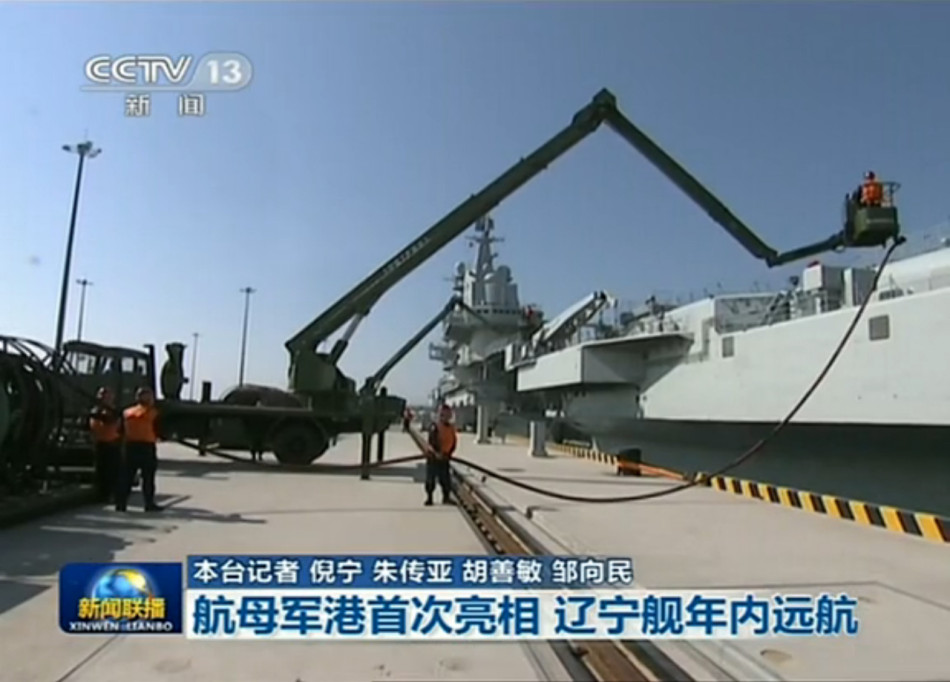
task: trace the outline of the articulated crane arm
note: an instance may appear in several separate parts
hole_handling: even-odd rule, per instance
[[[484,325],[490,328],[495,328],[486,318],[466,304],[461,297],[453,296],[444,307],[411,338],[374,374],[366,379],[361,389],[360,393],[364,395],[375,395],[390,371],[410,353],[438,324],[455,311],[460,309],[470,314],[477,319]]]
[[[781,254],[768,246],[707,189],[623,115],[618,108],[615,96],[606,89],[600,91],[589,104],[577,112],[570,123],[527,157],[522,158],[495,180],[463,202],[340,299],[284,344],[291,355],[290,386],[300,394],[343,388],[337,365],[360,321],[386,292],[461,234],[471,225],[605,123],[627,141],[754,256],[773,266],[847,245],[849,241],[844,232],[817,243]],[[329,354],[317,354],[316,348],[349,322],[348,328],[335,343]]]
[[[528,345],[534,349],[544,348],[549,349],[569,339],[573,336],[596,315],[616,300],[604,291],[595,291],[577,302],[546,324],[529,339]]]

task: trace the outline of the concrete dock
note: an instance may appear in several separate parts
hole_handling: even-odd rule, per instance
[[[545,645],[414,643],[410,646],[384,643],[323,643],[291,642],[243,643],[199,642],[175,636],[65,635],[58,628],[58,569],[65,563],[81,561],[179,561],[190,553],[384,553],[480,554],[485,551],[459,511],[452,507],[424,508],[420,469],[415,463],[378,471],[370,481],[359,481],[358,474],[290,473],[257,469],[208,456],[202,458],[178,445],[160,445],[161,466],[158,483],[160,503],[171,506],[159,516],[142,513],[138,494],[133,494],[130,512],[122,515],[104,507],[86,507],[0,532],[0,682],[127,682],[225,680],[232,682],[371,682],[377,680],[568,680]],[[358,461],[358,438],[345,438],[320,462],[353,464]],[[392,456],[414,454],[407,437],[392,434],[389,452]]]
[[[945,648],[950,625],[950,546],[704,488],[695,488],[649,501],[612,504],[563,503],[492,479],[480,484],[481,476],[460,465],[495,501],[531,518],[527,525],[565,553],[627,555],[634,558],[637,582],[646,588],[739,588],[765,595],[780,591],[809,594],[845,592],[859,600],[860,633],[852,638],[779,638],[734,642],[698,643],[694,646],[737,679],[812,680],[950,680],[950,655]],[[609,467],[553,453],[543,458],[529,457],[527,444],[477,445],[466,435],[457,455],[532,485],[570,494],[595,497],[632,495],[671,487],[677,483],[659,478],[619,477]]]
[[[159,491],[168,509],[161,515],[148,515],[135,508],[123,515],[104,507],[86,507],[0,532],[0,682],[89,682],[227,679],[233,682],[370,682],[378,680],[568,680],[568,675],[544,644],[328,643],[265,642],[245,644],[195,641],[173,636],[66,635],[58,629],[57,574],[62,564],[78,561],[181,561],[188,553],[481,553],[485,550],[455,507],[422,507],[421,466],[412,463],[375,471],[371,481],[360,481],[357,474],[266,470],[195,454],[177,446],[162,445]],[[522,515],[522,523],[557,553],[629,555],[635,559],[638,584],[648,588],[742,588],[759,593],[843,591],[859,599],[860,634],[852,638],[780,638],[748,641],[663,644],[718,665],[726,676],[699,676],[704,680],[933,680],[950,678],[950,657],[943,651],[950,626],[950,546],[700,487],[645,502],[606,504],[561,503],[479,475],[471,477],[486,494]],[[475,445],[471,435],[462,435],[459,456],[535,486],[578,495],[598,497],[638,494],[675,485],[660,478],[617,477],[609,467],[563,455],[529,458],[527,445]],[[358,438],[345,438],[320,463],[354,464],[358,458]],[[389,436],[389,457],[415,454],[407,436],[395,432]]]

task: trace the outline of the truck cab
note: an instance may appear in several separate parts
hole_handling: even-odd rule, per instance
[[[75,341],[65,342],[63,349],[66,365],[65,373],[70,377],[63,389],[63,412],[65,428],[64,436],[67,446],[83,447],[91,443],[86,423],[86,416],[92,405],[93,397],[101,386],[110,389],[115,397],[117,407],[123,408],[133,403],[136,390],[142,386],[155,389],[154,351],[106,346],[85,341]]]

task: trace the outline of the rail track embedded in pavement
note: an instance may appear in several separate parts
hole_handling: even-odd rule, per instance
[[[591,679],[601,682],[687,682],[694,679],[652,644],[645,641],[615,641],[611,640],[576,642],[566,641],[552,643],[558,657],[577,681]],[[491,552],[503,555],[542,555],[546,553],[537,542],[514,524],[506,521],[506,513],[499,509],[464,478],[455,474],[454,486],[460,509],[464,512],[473,529]]]

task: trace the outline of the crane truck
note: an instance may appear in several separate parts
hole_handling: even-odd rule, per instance
[[[338,365],[361,321],[390,289],[467,230],[470,226],[605,123],[690,198],[747,251],[771,267],[824,252],[851,247],[882,246],[901,236],[897,212],[891,197],[880,206],[864,207],[848,203],[842,229],[826,239],[784,252],[777,251],[763,241],[704,186],[620,112],[615,96],[605,88],[573,116],[569,124],[443,217],[298,332],[284,344],[290,356],[289,390],[247,386],[217,402],[210,399],[210,386],[205,385],[201,402],[180,399],[185,376],[181,360],[181,344],[171,344],[161,379],[163,399],[159,402],[167,428],[182,438],[196,438],[204,442],[223,442],[215,434],[228,424],[241,426],[247,439],[254,432],[265,451],[272,451],[283,465],[308,465],[325,453],[339,433],[363,433],[365,460],[369,439],[400,419],[406,403],[402,398],[388,395],[381,385],[386,373],[416,345],[441,319],[462,304],[456,298],[357,390],[355,381],[343,374]],[[346,327],[327,353],[318,350],[323,343]]]

